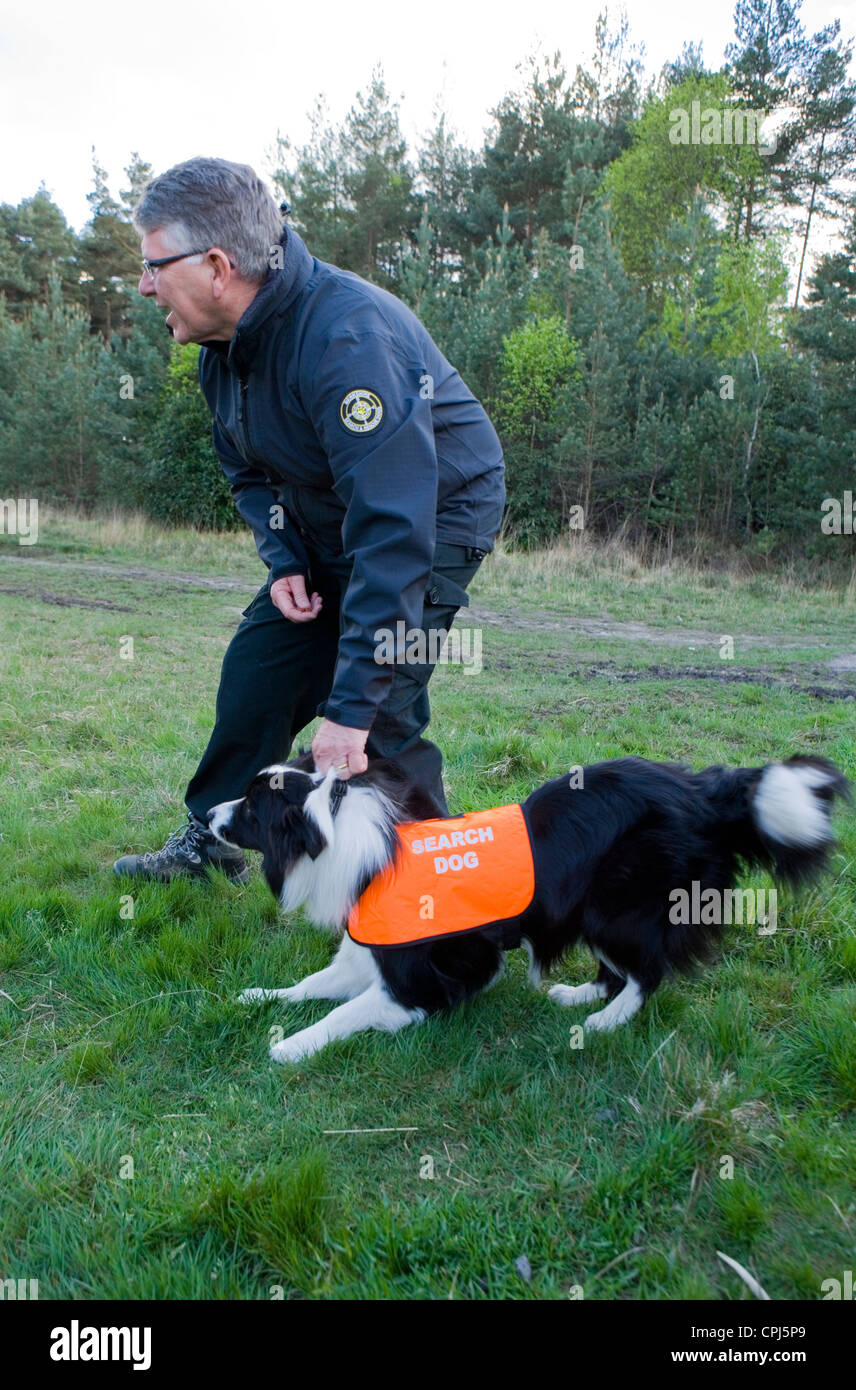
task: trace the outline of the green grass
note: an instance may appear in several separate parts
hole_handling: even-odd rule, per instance
[[[257,871],[242,891],[223,881],[132,885],[114,879],[111,860],[124,851],[157,847],[184,818],[183,790],[209,735],[220,660],[242,609],[264,577],[249,536],[211,537],[120,523],[46,517],[38,546],[0,548],[0,590],[3,620],[0,717],[4,796],[0,826],[0,1278],[38,1278],[40,1298],[565,1298],[579,1285],[587,1298],[682,1299],[751,1297],[715,1254],[721,1249],[752,1271],[773,1298],[819,1298],[821,1281],[853,1266],[856,1068],[853,814],[843,812],[833,873],[800,897],[780,892],[777,934],[731,927],[718,965],[694,979],[667,984],[627,1028],[571,1046],[586,1010],[562,1010],[526,987],[523,953],[509,953],[507,974],[489,995],[400,1035],[360,1034],[291,1069],[268,1064],[269,1029],[297,1030],[325,1014],[330,1003],[245,1010],[234,998],[248,984],[288,984],[327,962],[331,944],[299,918],[283,923]],[[459,811],[522,798],[540,781],[575,765],[629,753],[692,763],[754,764],[800,750],[826,754],[854,775],[854,673],[835,673],[826,663],[855,649],[856,609],[848,590],[643,565],[631,555],[587,548],[523,558],[502,550],[485,562],[470,592],[474,610],[484,613],[482,672],[440,665],[431,684],[435,731],[445,748],[450,805]],[[552,978],[589,979],[590,960],[579,950]],[[718,639],[734,627],[735,661],[721,662]],[[133,661],[119,655],[125,637],[134,637]],[[602,635],[573,623],[603,619]]]

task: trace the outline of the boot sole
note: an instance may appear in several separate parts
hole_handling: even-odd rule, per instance
[[[229,881],[240,885],[244,885],[249,881],[250,875],[249,869],[246,868],[238,873],[232,874],[226,873],[226,876]]]
[[[242,886],[249,881],[250,874],[248,867],[236,873],[230,873],[220,865],[208,864],[200,872],[180,871],[170,874],[156,874],[143,871],[137,872],[117,868],[117,860],[113,865],[114,875],[118,878],[139,879],[147,881],[168,882],[175,878],[196,878],[209,879],[208,869],[217,869],[224,873],[228,881]]]

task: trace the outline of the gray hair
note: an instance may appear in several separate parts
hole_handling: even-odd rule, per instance
[[[282,216],[271,194],[251,167],[219,158],[197,157],[172,167],[146,184],[134,214],[134,226],[141,235],[161,230],[176,252],[219,246],[234,260],[240,274],[248,280],[259,282],[266,280],[273,248],[279,244],[282,234]]]

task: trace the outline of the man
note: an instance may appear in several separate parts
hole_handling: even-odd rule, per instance
[[[195,157],[149,182],[134,214],[145,265],[138,289],[167,311],[166,323],[177,343],[200,342],[199,382],[213,416],[213,441],[240,513],[252,528],[268,580],[250,603],[224,657],[212,737],[187,790],[188,824],[159,851],[122,857],[115,873],[162,878],[218,866],[241,883],[249,877],[242,852],[217,844],[203,820],[210,806],[239,797],[259,768],[287,759],[294,738],[317,714],[324,717],[311,745],[318,771],[336,767],[343,778],[365,770],[369,757],[392,757],[435,799],[438,814],[446,813],[440,749],[422,736],[430,717],[427,689],[437,639],[467,602],[466,588],[500,527],[504,501],[504,469],[500,442],[484,410],[412,312],[394,296],[353,274],[313,258],[250,166]],[[377,662],[379,629],[405,634],[416,628],[436,634],[425,663]]]

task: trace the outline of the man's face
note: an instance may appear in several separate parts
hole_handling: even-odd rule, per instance
[[[157,306],[169,310],[164,321],[178,344],[203,341],[224,335],[222,306],[212,293],[213,271],[209,260],[201,263],[193,258],[177,261],[155,270],[153,277],[144,272],[138,286],[141,295],[154,298]],[[158,229],[144,235],[140,244],[143,258],[153,260],[176,254],[176,249],[167,245]]]

